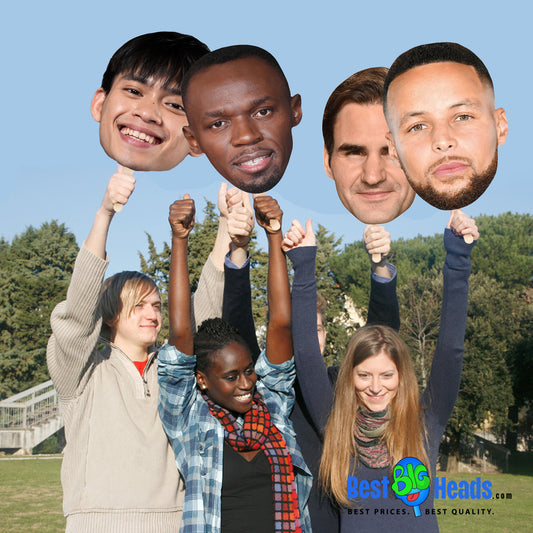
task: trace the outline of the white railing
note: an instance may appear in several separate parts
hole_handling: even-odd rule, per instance
[[[59,411],[58,396],[51,379],[50,380],[32,388],[0,401],[0,430],[26,429],[41,423],[49,419],[59,415]]]

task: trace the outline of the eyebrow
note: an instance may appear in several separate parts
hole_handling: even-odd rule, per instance
[[[205,117],[212,118],[216,118],[222,115],[228,114],[223,108],[216,110],[210,111],[206,111],[204,114]],[[252,108],[258,107],[271,99],[271,97],[265,96],[266,97],[259,98],[252,101],[249,107]]]
[[[362,145],[346,143],[343,143],[345,144],[340,145],[337,150],[338,152],[347,153],[355,152],[356,153],[367,153],[368,150],[367,150],[366,146]]]
[[[467,100],[460,101],[448,107],[450,110],[466,106],[471,108],[480,109],[481,105],[479,102],[467,99]],[[424,111],[413,111],[406,113],[400,117],[400,124],[402,124],[406,121],[410,119],[425,115],[428,112]]]

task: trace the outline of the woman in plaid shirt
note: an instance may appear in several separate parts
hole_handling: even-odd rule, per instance
[[[298,447],[289,417],[294,402],[293,383],[295,375],[290,322],[290,293],[285,259],[281,247],[281,211],[276,201],[266,195],[255,197],[256,220],[266,230],[269,247],[268,300],[269,312],[266,347],[255,366],[248,345],[234,329],[219,318],[203,323],[194,339],[190,322],[190,293],[187,263],[187,237],[194,224],[194,202],[189,198],[173,203],[169,219],[173,231],[169,307],[171,333],[169,343],[159,353],[160,415],[176,456],[177,465],[185,481],[186,489],[181,532],[215,532],[234,533],[241,531],[280,533],[311,531],[307,505],[312,479]],[[248,281],[247,295],[232,318],[251,312]],[[247,196],[243,194],[243,203],[237,209],[247,210]],[[229,290],[239,291],[237,282]]]

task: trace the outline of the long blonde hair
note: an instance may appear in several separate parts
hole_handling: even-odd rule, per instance
[[[426,432],[419,401],[419,392],[416,376],[407,347],[395,330],[386,326],[365,326],[357,331],[349,342],[343,362],[340,368],[336,386],[334,404],[326,427],[324,447],[319,472],[319,479],[325,493],[340,505],[349,507],[351,503],[347,496],[347,476],[353,475],[357,461],[357,451],[354,434],[356,414],[361,404],[355,390],[353,375],[353,368],[369,358],[383,351],[395,362],[399,376],[398,390],[390,405],[390,420],[383,438],[386,443],[390,458],[390,469],[402,458],[410,456],[418,458],[429,468],[427,453],[424,444]]]

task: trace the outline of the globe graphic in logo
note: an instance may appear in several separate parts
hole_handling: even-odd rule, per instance
[[[419,505],[426,500],[429,493],[430,479],[427,469],[422,462],[415,458],[411,457],[405,457],[393,467],[393,475],[394,481],[391,487],[394,492],[405,504],[414,508],[415,516],[420,517],[421,513]]]

